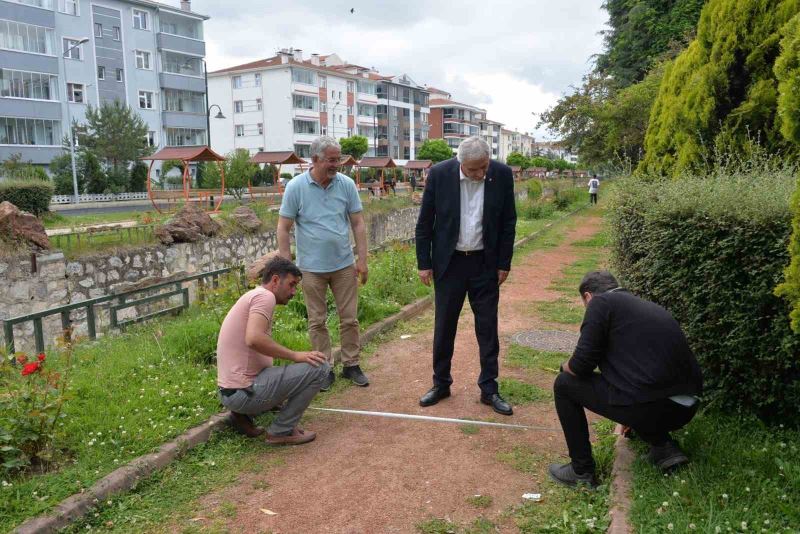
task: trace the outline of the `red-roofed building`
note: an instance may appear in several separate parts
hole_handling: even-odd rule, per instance
[[[428,91],[417,84],[406,75],[390,76],[383,75],[370,68],[345,62],[335,54],[321,55],[313,54],[307,60],[299,49],[283,49],[276,56],[219,70],[209,73],[209,102],[220,105],[226,119],[212,121],[212,136],[215,150],[225,153],[238,148],[248,149],[252,153],[263,151],[292,150],[301,157],[310,158],[310,143],[320,135],[329,135],[338,139],[363,134],[368,140],[368,156],[384,156],[403,161],[416,158],[416,149],[428,137]]]

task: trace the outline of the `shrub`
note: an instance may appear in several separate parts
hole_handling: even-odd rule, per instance
[[[790,315],[792,327],[796,333],[800,333],[800,178],[798,178],[797,187],[792,200],[792,210],[794,214],[793,223],[793,232],[790,243],[791,262],[786,268],[784,274],[784,281],[776,289],[776,295],[782,296],[788,300],[793,308]]]
[[[542,183],[538,180],[531,179],[526,182],[527,196],[530,200],[536,200],[541,198],[543,190]]]
[[[624,285],[635,293],[665,306],[682,325],[702,367],[708,395],[726,407],[755,413],[763,418],[800,424],[797,405],[800,400],[800,337],[791,332],[788,319],[788,304],[773,294],[773,289],[780,280],[783,268],[787,263],[791,216],[788,202],[793,186],[792,169],[771,168],[740,171],[719,171],[706,178],[689,177],[676,181],[627,180],[612,201],[613,262]]]
[[[565,210],[572,204],[579,200],[579,192],[573,188],[566,188],[562,189],[556,189],[553,201],[555,207],[559,210]]]
[[[533,220],[547,218],[555,211],[555,207],[553,203],[541,201],[542,200],[535,201],[527,199],[517,202],[516,210],[518,217],[528,220]]]
[[[177,324],[171,329],[166,332],[161,342],[169,357],[173,359],[181,359],[204,365],[212,364],[216,357],[217,340],[220,328],[220,322],[213,317],[199,316],[190,320]]]
[[[0,202],[7,201],[15,205],[20,209],[31,213],[38,216],[48,211],[51,200],[54,193],[54,187],[51,183],[38,180],[15,180],[11,181],[0,182]]]

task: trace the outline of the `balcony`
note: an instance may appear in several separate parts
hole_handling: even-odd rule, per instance
[[[205,86],[204,79],[200,77],[188,76],[165,72],[159,73],[160,86],[164,88],[181,90],[205,93]]]
[[[205,129],[207,123],[205,114],[199,113],[174,112],[168,111],[162,111],[162,121],[165,127],[178,128]]]
[[[172,50],[198,56],[205,56],[205,44],[203,41],[183,36],[159,32],[157,35],[157,48]]]

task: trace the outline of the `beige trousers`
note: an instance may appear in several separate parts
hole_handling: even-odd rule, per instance
[[[327,325],[327,288],[330,287],[333,295],[340,321],[341,353],[341,360],[344,367],[358,365],[360,349],[359,334],[359,325],[357,317],[358,287],[355,268],[351,265],[343,269],[328,273],[303,272],[302,287],[308,314],[309,335],[313,350],[325,353],[330,365],[334,365],[331,348],[331,343]]]

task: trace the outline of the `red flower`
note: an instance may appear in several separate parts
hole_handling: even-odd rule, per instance
[[[46,357],[45,353],[39,353],[37,357],[38,361],[41,362],[45,362],[43,361],[47,358]]]
[[[40,362],[29,363],[24,365],[21,373],[23,377],[34,373],[40,371],[41,367]]]

